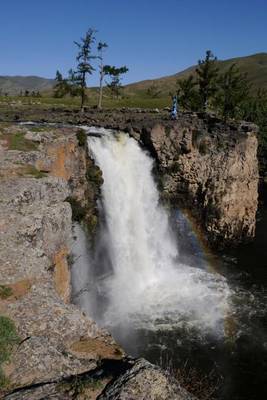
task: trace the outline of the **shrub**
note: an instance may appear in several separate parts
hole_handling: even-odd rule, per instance
[[[12,296],[13,292],[11,288],[7,286],[3,285],[0,285],[0,297],[1,299],[5,299],[11,296]]]
[[[78,201],[72,197],[69,197],[65,200],[70,203],[72,211],[72,220],[74,221],[81,222],[84,218],[86,214],[84,207],[82,207]]]
[[[87,142],[87,136],[84,130],[83,129],[79,129],[76,134],[76,135],[78,142],[79,146],[81,147],[85,147]]]
[[[99,167],[95,166],[91,166],[87,168],[86,174],[86,178],[88,182],[94,183],[100,186],[103,184],[103,179],[102,172]]]

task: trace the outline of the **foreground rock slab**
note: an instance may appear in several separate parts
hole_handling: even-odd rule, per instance
[[[143,359],[138,359],[133,365],[133,366],[113,382],[108,385],[101,396],[99,396],[98,400],[176,400],[192,400],[196,399],[178,385],[178,383],[172,380],[169,375],[147,361]]]

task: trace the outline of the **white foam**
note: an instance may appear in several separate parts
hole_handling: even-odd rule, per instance
[[[89,150],[103,173],[104,183],[102,187],[102,200],[105,223],[102,234],[106,241],[113,271],[98,283],[99,289],[109,301],[104,317],[103,324],[107,326],[130,322],[145,324],[156,327],[166,324],[175,324],[185,321],[203,329],[223,330],[223,319],[228,309],[229,290],[225,279],[219,275],[211,274],[206,271],[180,264],[177,242],[169,226],[168,216],[164,208],[159,204],[159,194],[152,175],[153,161],[149,155],[142,149],[134,139],[125,134],[114,134],[98,127],[97,132],[101,133],[101,137],[88,137]],[[97,128],[92,128],[90,132],[95,132]]]

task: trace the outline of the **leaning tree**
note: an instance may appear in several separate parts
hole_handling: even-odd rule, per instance
[[[84,106],[86,98],[86,88],[87,86],[86,81],[87,75],[91,75],[95,69],[92,64],[92,61],[98,57],[92,53],[92,47],[95,42],[95,36],[96,30],[89,28],[84,37],[80,39],[80,42],[74,42],[78,49],[78,53],[76,59],[78,63],[77,68],[75,72],[75,79],[76,85],[80,88],[81,102],[81,112],[85,111],[84,110]]]

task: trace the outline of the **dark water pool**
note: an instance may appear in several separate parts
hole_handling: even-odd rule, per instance
[[[113,328],[113,335],[132,356],[143,356],[152,362],[170,370],[183,369],[187,374],[194,369],[200,377],[209,376],[210,382],[216,389],[214,394],[206,398],[225,400],[258,400],[267,398],[267,313],[266,308],[267,282],[267,185],[261,188],[260,199],[260,206],[257,218],[256,238],[252,243],[241,246],[233,250],[227,250],[220,254],[213,255],[213,262],[215,262],[217,271],[226,277],[230,287],[234,290],[232,313],[226,321],[226,335],[222,338],[194,331],[171,329],[152,331],[145,329],[128,330],[126,334],[118,328]],[[187,244],[181,247],[181,252],[185,262],[189,251],[191,255],[191,263],[206,264],[205,255],[199,247],[195,236],[186,225],[185,221],[180,219],[178,214],[180,230],[179,235],[188,239],[181,242]]]

